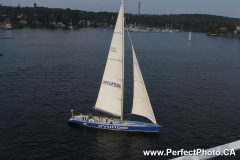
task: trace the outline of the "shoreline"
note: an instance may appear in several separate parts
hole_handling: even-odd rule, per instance
[[[213,36],[218,37],[218,36],[222,37],[233,38],[240,38],[240,35],[235,36],[229,35],[217,34],[213,34],[207,33],[207,36]]]
[[[44,27],[40,28],[31,28],[25,27],[23,28],[13,28],[10,30],[16,30],[21,29],[19,30],[24,29],[48,29],[53,30],[57,29],[72,30],[68,28],[59,27],[51,28]],[[239,38],[240,40],[240,35],[233,36],[231,35],[215,34],[208,33],[204,32],[208,35],[207,36],[221,37],[234,38]],[[16,37],[1,37],[0,39],[13,39]],[[74,28],[72,29],[76,29],[91,28],[95,28],[91,26],[87,26],[89,27]],[[113,27],[97,27],[94,29],[99,28],[108,28],[113,29]],[[189,32],[187,31],[181,31],[184,32]],[[203,32],[197,32],[200,33],[205,33]]]

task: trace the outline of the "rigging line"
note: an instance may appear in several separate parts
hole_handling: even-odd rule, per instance
[[[95,111],[95,110],[91,113],[92,116],[93,114]]]
[[[130,112],[129,117],[127,120],[129,120],[132,113],[131,114]]]
[[[125,20],[125,24],[127,32],[129,36],[130,41],[133,48],[133,46],[132,42],[129,32],[127,25]]]

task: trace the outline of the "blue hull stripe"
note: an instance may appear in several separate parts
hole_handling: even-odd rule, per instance
[[[106,129],[120,131],[130,131],[147,132],[158,132],[160,130],[161,126],[157,125],[150,126],[136,125],[122,125],[106,124],[103,123],[103,124],[89,122],[76,120],[72,119],[71,119],[68,121],[74,123],[79,124],[85,126],[98,128],[101,129]]]

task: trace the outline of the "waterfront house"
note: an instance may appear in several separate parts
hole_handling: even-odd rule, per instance
[[[80,20],[79,22],[80,26],[82,23],[82,25],[86,25],[86,20]]]
[[[66,27],[64,26],[66,25],[61,22],[57,22],[57,26],[60,27]]]
[[[19,21],[19,23],[23,24],[27,24],[27,21],[22,19],[22,20]]]
[[[17,18],[20,19],[21,19],[23,15],[21,14],[17,14]]]
[[[23,17],[25,20],[27,18],[27,14],[17,14],[17,18],[20,19]]]
[[[10,19],[8,18],[6,18],[3,23],[6,24],[11,24]]]
[[[37,17],[38,16],[38,12],[33,12],[31,13],[35,16],[33,17]]]
[[[240,29],[240,25],[239,23],[236,27],[236,29],[239,33]]]
[[[224,31],[229,29],[226,27],[222,27],[221,26],[220,30]]]
[[[91,25],[90,24],[90,20],[87,20],[87,26]]]
[[[64,24],[61,22],[57,22],[58,27],[59,26],[62,26]]]
[[[107,23],[105,22],[101,23],[103,22],[99,22],[96,24],[100,27],[104,27],[103,28],[107,27]]]
[[[85,26],[85,25],[89,26],[91,24],[90,20],[80,20],[79,23],[81,25]]]
[[[1,14],[1,17],[7,17],[7,15],[5,14]]]

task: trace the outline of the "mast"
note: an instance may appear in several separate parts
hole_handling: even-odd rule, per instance
[[[124,92],[124,13],[123,11],[122,20],[123,18],[122,23],[122,35],[123,33],[122,44],[123,44],[122,47],[122,73],[123,77],[122,82],[123,80],[122,87],[122,99],[121,114],[121,124],[123,121],[123,106]],[[124,7],[123,4],[123,0],[121,1],[122,3],[122,7]],[[121,9],[124,11],[124,8]]]

